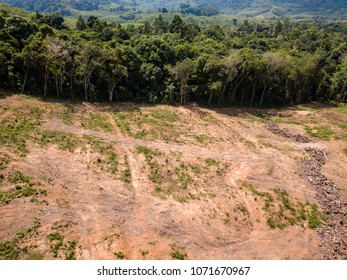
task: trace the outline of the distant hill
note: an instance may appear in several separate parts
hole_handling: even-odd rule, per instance
[[[59,11],[63,16],[76,15],[81,12],[86,13],[95,11],[107,13],[114,13],[123,14],[131,11],[135,13],[138,12],[158,11],[158,9],[164,8],[168,10],[179,11],[179,7],[181,3],[189,4],[193,7],[212,8],[224,13],[233,14],[247,17],[264,18],[275,18],[289,15],[290,17],[302,18],[315,16],[333,19],[347,19],[347,1],[343,0],[25,0],[3,0],[3,2],[10,4],[16,7],[23,8],[32,11],[48,12],[49,13]]]

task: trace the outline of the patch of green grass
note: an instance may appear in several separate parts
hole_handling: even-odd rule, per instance
[[[268,136],[264,134],[259,134],[255,136],[258,137],[256,138],[263,139],[268,138]]]
[[[170,254],[171,257],[178,260],[184,260],[187,256],[187,254],[178,250],[174,250],[176,251],[172,251]]]
[[[1,204],[5,205],[10,203],[13,199],[23,197],[21,196],[28,197],[33,195],[36,193],[36,189],[32,188],[32,186],[26,185],[24,186],[26,187],[17,186],[6,191],[0,191],[0,200]]]
[[[338,107],[337,111],[344,114],[347,114],[347,104],[343,103],[339,103],[338,106]]]
[[[181,165],[180,163],[179,167],[176,167],[175,170],[175,174],[177,175],[178,179],[178,180],[180,184],[183,189],[187,189],[187,188],[190,184],[194,183],[194,181],[192,177],[188,174],[187,170],[187,166],[182,163]]]
[[[161,155],[160,151],[149,148],[145,146],[138,146],[136,149],[138,153],[142,154],[144,155],[146,159],[152,159],[157,156]]]
[[[30,184],[30,182],[32,178],[30,176],[26,176],[20,171],[15,171],[8,177],[8,181],[11,183],[25,183]]]
[[[125,255],[123,252],[119,251],[120,252],[115,252],[114,254],[117,258],[118,259],[125,259],[126,256]]]
[[[121,132],[131,137],[142,139],[156,139],[160,138],[167,139],[171,139],[172,132],[173,128],[173,123],[179,120],[179,117],[174,113],[168,110],[164,109],[152,109],[144,112],[140,110],[129,113],[127,112],[119,112],[114,114],[114,120]]]
[[[217,166],[219,164],[217,160],[216,162],[216,160],[211,158],[207,158],[206,160],[205,158],[205,164],[206,162],[207,166]]]
[[[17,243],[13,241],[5,241],[0,243],[0,260],[17,260],[19,257],[20,249]]]
[[[172,123],[180,120],[179,116],[173,112],[169,110],[165,109],[153,109],[155,110],[151,110],[150,113],[153,118],[160,120],[164,122]]]
[[[175,200],[181,203],[186,203],[187,201],[188,200],[184,197],[180,196],[175,196],[175,198],[174,196]]]
[[[131,174],[129,169],[128,168],[124,170],[123,169],[122,175],[121,173],[120,180],[121,180],[127,183],[129,183],[130,182]]]
[[[315,204],[313,204],[309,206],[311,206],[311,210],[308,214],[308,224],[309,228],[314,229],[321,226],[322,224],[326,222],[327,218],[318,211],[318,206]]]
[[[54,258],[58,257],[58,253],[61,248],[62,246],[63,248],[63,241],[60,240],[54,244],[51,244],[50,248],[51,254],[52,252],[53,257],[56,257]]]
[[[10,158],[6,155],[2,154],[0,154],[0,171],[6,169],[6,168],[10,162]]]
[[[90,114],[88,118],[84,118],[82,124],[83,127],[93,130],[99,130],[108,132],[112,132],[113,131],[113,127],[111,123],[109,123],[108,118],[107,116],[102,116],[104,115],[91,113]]]
[[[197,164],[191,164],[189,165],[191,170],[192,170],[195,175],[197,175],[201,174],[202,170],[200,166]]]
[[[22,187],[21,194],[25,197],[26,197],[34,195],[36,192],[36,190],[31,187],[33,186],[27,186],[23,188]]]
[[[24,239],[29,238],[36,234],[38,234],[38,229],[41,225],[40,221],[39,220],[35,218],[34,223],[32,226],[16,234],[11,240],[7,240],[2,242],[0,242],[0,260],[15,260],[19,259],[21,252],[25,252],[25,247],[23,250],[20,246],[20,241]]]
[[[130,124],[129,120],[130,118],[129,114],[121,112],[119,113],[115,113],[114,118],[115,121],[118,127],[121,131],[122,133],[127,135],[129,136],[133,136],[132,132],[130,128]]]
[[[158,197],[162,199],[167,199],[167,198],[171,193],[172,192],[168,189],[165,189],[159,186],[156,186],[154,189],[154,190],[153,194]]]
[[[344,148],[343,151],[347,157],[347,148]]]
[[[94,137],[85,135],[84,138],[88,144],[90,144],[94,150],[101,154],[104,157],[97,159],[97,164],[104,166],[106,170],[112,174],[117,174],[118,170],[119,162],[117,154],[114,149],[113,144],[107,144],[98,139]]]
[[[305,126],[305,129],[308,134],[313,137],[319,138],[319,139],[327,141],[331,139],[331,137],[336,133],[327,127],[323,126],[316,126],[312,127],[308,126]]]
[[[75,110],[73,105],[67,104],[59,104],[55,106],[51,115],[52,118],[57,118],[61,120],[66,124],[68,125],[72,124],[73,114]]]
[[[299,125],[303,125],[303,123],[297,121],[289,120],[282,119],[278,118],[277,118],[272,121],[278,124],[290,124]]]
[[[311,106],[307,105],[297,105],[296,108],[301,111],[320,111],[323,110],[319,108],[315,108]]]
[[[67,133],[53,130],[43,130],[45,131],[41,131],[38,137],[37,142],[44,146],[45,146],[49,144],[55,144],[57,145],[59,149],[66,150],[73,152],[78,146],[80,142],[80,139],[76,136],[71,133]]]
[[[22,156],[28,155],[29,151],[25,142],[31,139],[33,134],[35,134],[37,128],[41,121],[29,119],[31,117],[17,113],[14,117],[10,118],[5,118],[0,121],[0,145],[7,146],[13,148],[15,152]]]
[[[267,122],[264,118],[265,118],[265,114],[261,113],[256,113],[252,114],[248,113],[245,113],[244,116],[250,118],[254,122],[263,123],[263,124]]]
[[[317,206],[308,202],[302,203],[297,201],[290,198],[287,192],[283,190],[278,188],[272,190],[275,196],[267,192],[262,192],[258,191],[255,187],[248,183],[245,182],[241,185],[251,191],[254,196],[263,198],[262,201],[264,203],[263,210],[265,211],[267,218],[267,223],[269,227],[282,229],[287,226],[293,225],[297,225],[308,226],[309,228],[313,228],[321,226],[325,222],[326,218],[323,214],[319,212]],[[256,202],[258,200],[255,198]]]
[[[68,260],[75,260],[75,252],[71,251],[69,252],[67,252],[66,257],[65,259]]]
[[[249,215],[249,212],[245,205],[241,203],[238,203],[235,208],[236,211],[239,211],[245,215]]]
[[[50,241],[61,240],[64,238],[59,234],[61,233],[55,232],[50,233],[48,236],[48,238]]]
[[[162,180],[163,180],[163,176],[162,176],[159,164],[155,158],[155,156],[159,156],[161,154],[159,151],[150,149],[150,148],[143,146],[138,146],[136,149],[138,153],[142,154],[145,156],[147,164],[149,165],[150,171],[149,179],[154,183],[157,184],[161,184]]]
[[[43,260],[43,256],[42,254],[38,252],[32,251],[33,252],[29,252],[26,257],[26,260]]]
[[[14,199],[20,195],[20,190],[17,190],[13,188],[7,191],[0,191],[0,201],[2,205],[4,205],[8,204]]]
[[[149,253],[149,251],[141,251],[142,256],[144,257],[148,255]]]
[[[196,138],[198,142],[203,143],[204,143],[210,138],[208,136],[204,135],[196,135],[195,138]]]

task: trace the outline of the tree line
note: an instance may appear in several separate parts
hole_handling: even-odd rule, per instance
[[[213,25],[203,29],[193,22],[185,22],[176,14],[171,21],[165,21],[160,14],[151,22],[147,21],[140,25],[109,23],[92,16],[85,18],[79,17],[74,28],[69,28],[64,23],[64,18],[55,13],[43,15],[38,12],[28,19],[0,11],[0,88],[20,92],[60,98],[79,98],[91,101],[126,101],[183,104],[194,102],[210,105],[275,106],[300,103],[310,101],[346,101],[347,89],[347,24],[342,22],[321,23],[317,22],[292,22],[287,18],[275,21],[242,21],[234,20],[232,28]]]

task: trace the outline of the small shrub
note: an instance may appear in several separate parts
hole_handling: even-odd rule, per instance
[[[125,254],[122,252],[120,251],[113,254],[118,258],[116,259],[124,259],[125,258]]]
[[[215,159],[207,158],[209,159],[205,159],[205,163],[209,166],[214,166],[218,165],[218,163]]]
[[[61,233],[56,232],[52,232],[54,233],[50,233],[48,236],[48,238],[50,241],[61,240],[64,238],[59,234]]]
[[[16,260],[19,258],[19,254],[20,250],[17,244],[13,241],[5,241],[0,243],[0,260]]]
[[[29,184],[32,178],[29,176],[24,176],[22,172],[18,171],[13,172],[8,178],[8,181],[11,183],[25,183]]]
[[[184,260],[187,256],[187,254],[178,250],[176,250],[172,252],[171,251],[170,256],[173,258],[179,260]]]
[[[143,257],[147,256],[149,253],[149,251],[142,251],[141,253]]]

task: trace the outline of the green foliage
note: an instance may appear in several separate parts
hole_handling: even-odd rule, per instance
[[[84,138],[87,142],[87,143],[91,145],[93,150],[94,150],[102,155],[102,158],[98,158],[97,160],[97,164],[100,165],[112,174],[117,174],[118,170],[119,162],[117,154],[114,149],[113,144],[107,144],[97,138],[85,135]]]
[[[149,251],[141,251],[142,256],[145,257],[149,254]]]
[[[170,254],[171,257],[178,260],[184,260],[187,256],[187,254],[178,250],[174,250],[176,251],[172,251]]]
[[[88,129],[105,131],[107,132],[111,132],[113,129],[112,124],[108,122],[108,118],[105,116],[99,114],[95,114],[91,113],[89,117],[90,118],[84,118],[84,120],[82,124],[82,126],[88,128]]]
[[[130,182],[131,174],[129,169],[125,169],[122,173],[120,179],[125,182],[129,183]]]
[[[147,164],[148,164],[150,169],[150,173],[149,177],[152,182],[156,184],[161,184],[163,177],[161,173],[159,164],[155,158],[155,157],[160,155],[160,152],[156,150],[153,150],[147,147],[143,146],[139,146],[136,148],[137,152],[142,154],[145,156]]]
[[[307,133],[311,136],[327,141],[331,139],[331,137],[336,133],[327,127],[323,126],[316,126],[312,127],[306,126],[305,129]]]
[[[43,145],[45,146],[49,144],[56,144],[60,149],[65,150],[72,152],[75,150],[79,143],[79,139],[74,135],[72,133],[68,133],[52,130],[43,130],[39,135],[38,142]]]
[[[9,175],[8,180],[11,183],[25,183],[29,184],[32,178],[30,176],[26,176],[20,171],[16,171]]]
[[[125,258],[125,254],[123,252],[119,251],[120,252],[115,252],[114,254],[117,258],[118,259],[124,259]]]
[[[6,168],[10,161],[9,157],[4,154],[2,154],[4,155],[0,154],[0,171],[6,169]]]
[[[15,242],[11,241],[5,241],[0,243],[0,260],[17,260],[19,257],[20,250],[18,246]]]
[[[235,210],[238,211],[239,211],[245,215],[249,215],[249,212],[245,205],[244,205],[241,203],[240,203],[236,205]]]
[[[115,113],[114,119],[117,125],[123,133],[127,135],[135,138],[144,139],[154,139],[161,138],[166,140],[171,139],[172,136],[173,124],[180,119],[177,115],[169,110],[165,109],[159,109],[155,108],[150,110],[143,111],[138,111],[130,113],[123,112],[119,113]]]
[[[64,238],[59,234],[61,233],[55,232],[50,233],[48,236],[48,238],[50,241],[61,240]]]
[[[218,165],[218,161],[214,160],[216,159],[209,158],[207,159],[205,159],[205,164],[206,162],[207,166],[217,166]]]
[[[40,221],[39,220],[35,218],[34,222],[32,226],[16,234],[16,236],[11,239],[6,241],[0,242],[0,260],[16,260],[20,258],[20,253],[26,251],[20,247],[20,241],[22,241],[33,236],[38,234],[38,229],[41,225]],[[30,253],[28,256],[30,257]]]
[[[262,198],[263,208],[266,214],[266,222],[269,227],[274,229],[277,228],[282,229],[288,226],[295,225],[307,226],[312,229],[325,224],[327,218],[319,211],[317,205],[308,202],[302,203],[294,200],[290,198],[287,192],[281,189],[273,189],[274,196],[268,192],[260,192],[251,184],[244,182],[241,186],[251,191],[254,196]],[[246,209],[242,211],[243,207],[238,205],[237,209],[246,214]],[[254,198],[257,202],[258,199]]]
[[[187,166],[183,164],[180,164],[180,166],[175,168],[175,174],[177,175],[178,179],[178,180],[180,184],[183,189],[187,189],[188,186],[194,182],[193,178],[188,174]]]
[[[318,211],[318,208],[316,204],[312,204],[311,206],[311,210],[308,214],[308,226],[312,229],[319,227],[324,223],[326,222],[327,218]]]
[[[14,119],[5,118],[0,121],[0,145],[4,145],[6,146],[13,147],[21,156],[25,156],[28,152],[26,141],[31,138],[32,133],[34,132],[36,128],[39,124],[39,122],[35,120],[31,120],[17,113],[17,117]]]
[[[42,254],[38,252],[32,251],[33,252],[29,252],[26,257],[26,260],[43,260],[43,256]]]
[[[346,101],[346,23],[342,21],[330,22],[325,20],[305,21],[293,21],[282,17],[285,12],[277,7],[273,9],[269,0],[265,1],[266,11],[247,11],[248,15],[277,17],[277,21],[241,20],[223,15],[198,21],[176,14],[141,16],[126,5],[111,7],[112,12],[104,10],[109,4],[99,6],[88,1],[70,1],[60,0],[56,3],[50,2],[43,6],[69,15],[77,7],[89,10],[103,6],[102,12],[113,18],[116,12],[124,18],[138,19],[142,23],[123,25],[105,21],[84,11],[70,31],[64,24],[64,18],[58,13],[42,14],[38,12],[30,18],[27,13],[7,7],[7,14],[2,15],[0,21],[0,84],[1,88],[61,98],[83,99],[89,101],[135,101],[157,103],[187,104],[193,102],[210,105],[279,106],[316,101],[334,101],[341,103]],[[130,136],[140,138],[170,138],[168,125],[176,118],[151,115],[139,121],[139,128],[134,128],[137,118],[131,112],[117,114],[115,121],[122,131]],[[217,1],[213,7],[182,3],[181,12],[211,15],[216,4],[226,11],[231,7],[236,11],[263,6],[255,0],[239,3],[232,0],[225,2]],[[8,127],[3,119],[0,123],[0,136],[5,125],[6,134],[12,136],[0,138],[0,143],[16,147],[24,156],[27,152],[25,142],[30,134],[21,133]],[[112,126],[104,116],[94,115],[86,118],[83,124],[88,128],[112,132]],[[340,5],[337,13],[345,16],[345,5]],[[253,116],[255,121],[264,122],[263,116]],[[26,1],[21,7],[34,7]],[[294,7],[301,7],[299,0]]]

